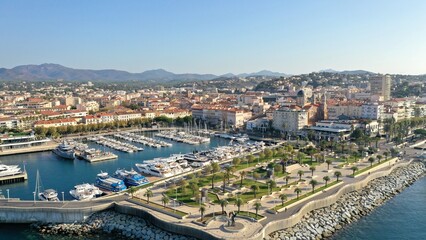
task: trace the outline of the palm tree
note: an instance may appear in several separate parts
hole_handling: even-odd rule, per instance
[[[220,201],[220,205],[222,209],[222,214],[224,214],[224,208],[228,205],[228,201],[225,199],[221,199]]]
[[[227,176],[228,185],[230,182],[230,178],[234,172],[235,170],[236,169],[232,166],[228,166],[225,168],[226,178]]]
[[[330,177],[328,176],[324,176],[323,179],[325,182],[325,183],[326,188],[329,180],[330,182]]]
[[[287,195],[285,194],[280,194],[279,197],[280,198],[282,202],[282,206],[284,206],[284,203],[287,199]]]
[[[326,161],[327,165],[327,169],[328,171],[331,164],[332,164],[332,160],[331,159],[327,159]]]
[[[247,172],[246,171],[242,171],[238,174],[240,174],[240,180],[241,178],[240,183],[240,189],[243,185],[243,181],[245,177],[247,174]]]
[[[272,191],[272,189],[277,187],[277,183],[273,180],[269,180],[265,183],[267,183],[271,189]]]
[[[343,176],[341,175],[343,174],[339,171],[336,171],[334,174],[335,178],[336,176],[337,183],[339,181],[339,177]]]
[[[388,153],[387,151],[382,154],[385,156],[385,160],[387,160],[389,153],[389,151]]]
[[[199,209],[201,216],[201,221],[203,221],[205,210],[206,212],[206,207],[202,205],[202,207],[201,205]]]
[[[300,165],[302,165],[302,162],[305,157],[305,154],[301,152],[298,152],[296,156],[298,160]]]
[[[254,206],[256,213],[256,219],[258,216],[258,211],[260,210],[261,206],[262,206],[260,201],[256,201],[253,206]]]
[[[381,155],[377,155],[378,163],[380,163],[382,158],[384,157]]]
[[[215,175],[220,169],[220,168],[219,164],[215,162],[216,163],[212,163],[211,166],[211,171],[212,175],[211,182],[211,188],[213,189],[214,187],[214,183]]]
[[[250,187],[254,194],[254,198],[256,198],[257,191],[259,191],[259,186],[257,185],[253,185]]]
[[[222,190],[224,194],[225,192],[226,183],[227,175],[229,173],[225,172],[223,174],[223,189]]]
[[[240,212],[240,208],[244,203],[243,199],[239,198],[238,197],[235,201],[235,204],[238,208],[238,214]]]
[[[295,188],[294,191],[297,195],[297,199],[299,199],[299,196],[302,191],[300,188]]]
[[[353,172],[353,177],[355,177],[355,172],[358,171],[358,167],[356,166],[352,166],[351,169]]]
[[[375,158],[374,157],[370,157],[368,160],[370,163],[370,167],[371,167],[375,160]]]
[[[316,180],[312,179],[313,180],[309,180],[311,181],[309,182],[312,187],[312,193],[314,193],[315,187],[317,184],[318,186],[318,182]]]
[[[161,200],[165,209],[166,206],[170,201],[169,197],[166,195],[164,195]]]
[[[286,175],[285,178],[286,185],[288,185],[288,182],[290,179],[291,178],[290,175]]]
[[[190,181],[189,186],[192,191],[192,196],[195,196],[195,192],[198,190],[198,186],[195,182],[191,182]]]
[[[146,195],[148,204],[150,203],[150,197],[154,196],[153,195],[153,193],[151,189],[147,189],[145,193],[144,194],[145,197]]]
[[[241,162],[241,159],[239,158],[234,158],[232,162],[234,166],[238,166]]]
[[[184,179],[183,179],[179,181],[178,184],[181,188],[181,192],[184,193],[186,193],[186,187],[188,184],[186,180]]]
[[[310,168],[309,168],[311,171],[311,176],[313,176],[314,172],[316,169],[316,167],[314,166],[310,166]]]
[[[253,172],[253,177],[256,181],[260,178],[260,174],[256,172]]]
[[[134,194],[137,190],[136,187],[130,187],[129,190],[128,190],[131,195],[131,197],[132,199]]]
[[[299,170],[297,173],[299,176],[299,181],[301,181],[303,174],[304,176],[304,171],[303,170]]]

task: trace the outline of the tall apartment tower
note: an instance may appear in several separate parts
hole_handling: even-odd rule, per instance
[[[384,100],[390,100],[391,86],[391,84],[392,80],[390,75],[376,75],[378,76],[373,76],[370,78],[371,92],[372,94],[379,95],[383,96]]]

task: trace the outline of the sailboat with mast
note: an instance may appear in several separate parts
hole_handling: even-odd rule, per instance
[[[50,201],[55,202],[59,201],[58,195],[57,191],[53,189],[49,189],[43,190],[43,189],[39,172],[39,170],[37,170],[36,178],[35,193],[41,201]]]

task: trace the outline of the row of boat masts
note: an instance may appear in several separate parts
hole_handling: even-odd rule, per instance
[[[97,144],[106,146],[110,148],[112,148],[119,151],[130,153],[134,152],[143,151],[144,149],[140,147],[133,145],[129,143],[119,141],[108,137],[102,136],[96,136],[92,137],[89,137],[88,140],[91,141],[96,142]]]
[[[210,142],[210,137],[205,137],[194,135],[184,131],[179,131],[174,130],[170,131],[162,131],[155,134],[155,136],[179,142],[188,143],[186,144],[196,145]]]
[[[147,137],[142,135],[138,135],[133,133],[128,132],[126,133],[114,134],[113,136],[119,139],[122,139],[127,141],[134,142],[145,145],[151,147],[156,148],[167,147],[171,147],[174,145],[173,144],[163,141]]]

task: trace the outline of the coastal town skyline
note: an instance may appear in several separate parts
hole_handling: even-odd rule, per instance
[[[57,63],[73,68],[88,69],[114,69],[136,72],[161,68],[178,73],[192,72],[217,74],[254,72],[265,69],[290,74],[308,73],[330,68],[338,70],[364,70],[383,73],[408,74],[425,74],[422,53],[426,51],[425,34],[418,30],[426,20],[423,13],[426,8],[424,1],[412,1],[408,4],[396,1],[340,1],[312,2],[270,1],[263,3],[252,1],[248,3],[238,1],[217,3],[189,1],[129,2],[125,5],[106,1],[101,5],[94,2],[59,3],[52,1],[35,2],[29,1],[1,2],[0,14],[1,18],[0,25],[4,30],[0,43],[0,50],[7,58],[0,59],[0,66],[7,68],[28,64]]]
[[[0,3],[0,155],[0,239],[73,239],[226,240],[426,239],[426,204],[426,68],[424,62],[426,47],[426,32],[421,30],[426,19],[426,1],[367,0],[231,1],[162,0],[158,1],[35,1],[17,0]]]

